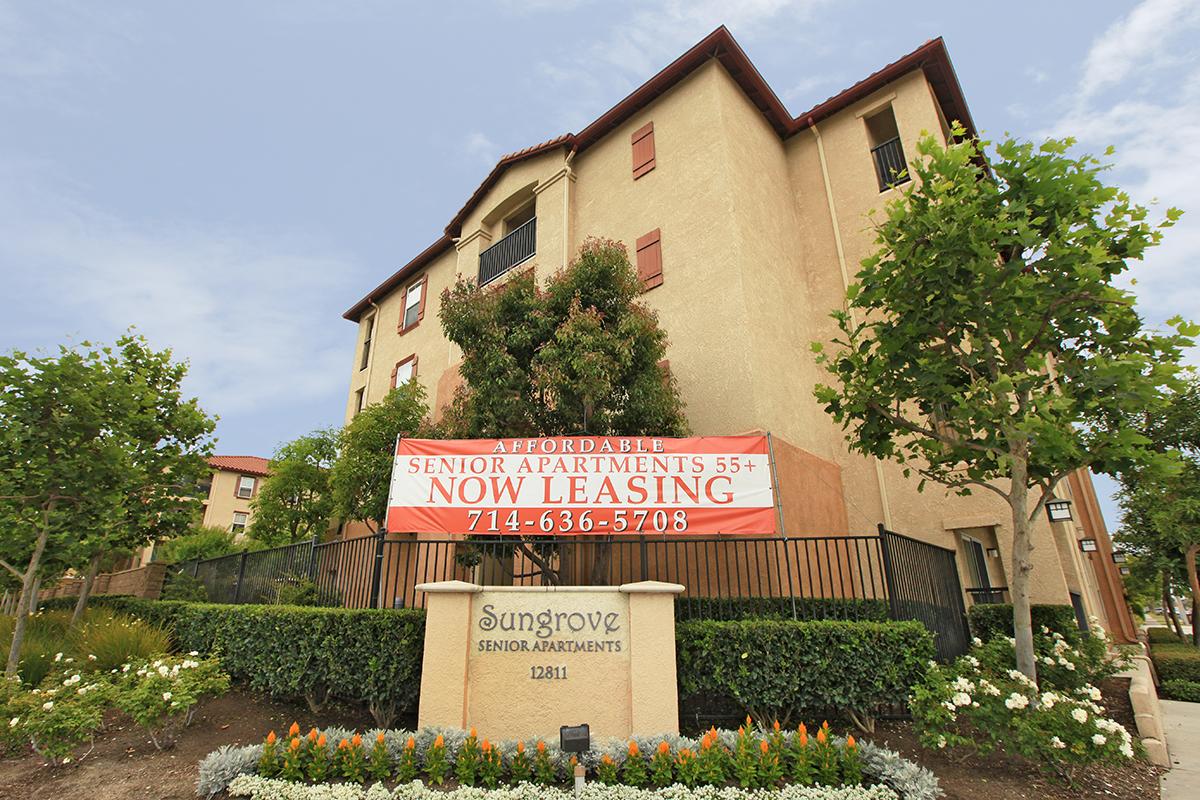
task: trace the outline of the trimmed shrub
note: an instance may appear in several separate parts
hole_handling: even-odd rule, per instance
[[[1179,644],[1155,645],[1151,650],[1151,656],[1160,679],[1163,683],[1177,681],[1184,681],[1200,683],[1200,650],[1188,644]]]
[[[170,630],[177,649],[219,656],[222,668],[233,678],[276,697],[304,697],[315,710],[330,696],[367,705],[380,727],[386,727],[400,711],[415,708],[419,691],[425,616],[423,611],[409,609],[383,610],[197,603],[109,597],[96,599],[106,607],[128,613]]]
[[[178,571],[172,569],[167,571],[167,576],[159,599],[180,601],[205,602],[209,599],[206,586],[202,581],[186,572]]]
[[[935,651],[932,635],[918,622],[740,620],[680,622],[676,625],[677,661],[681,697],[700,695],[731,698],[759,721],[798,719],[802,710],[836,710],[850,715],[861,726],[870,728],[872,718],[880,708],[905,703],[911,687],[921,680]]]
[[[1152,627],[1146,629],[1148,643],[1156,644],[1183,643],[1183,640],[1173,631],[1169,628],[1165,627]]]
[[[885,621],[889,619],[889,609],[886,601],[867,599],[840,599],[792,597],[734,598],[708,597],[677,597],[675,601],[676,620],[712,619],[717,620],[760,619],[815,620],[828,619]]]
[[[1013,606],[1009,604],[976,604],[967,611],[972,635],[985,642],[998,636],[1013,636]],[[1072,607],[1068,605],[1040,605],[1036,604],[1031,607],[1031,618],[1033,630],[1037,633],[1044,627],[1053,632],[1059,633],[1072,642],[1079,640],[1081,633]]]
[[[1166,699],[1196,703],[1200,703],[1200,682],[1184,680],[1173,680],[1163,682],[1162,687],[1163,694]]]

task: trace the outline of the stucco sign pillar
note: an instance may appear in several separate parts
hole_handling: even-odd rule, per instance
[[[427,615],[418,724],[478,729],[481,735],[494,739],[552,737],[561,725],[588,723],[594,737],[622,737],[678,732],[678,720],[673,597],[684,590],[682,585],[648,581],[612,587],[486,587],[459,581],[420,584],[415,588],[427,594]]]

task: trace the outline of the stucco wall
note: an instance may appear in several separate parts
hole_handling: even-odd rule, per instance
[[[246,513],[248,521],[254,519],[251,512],[250,499],[237,498],[236,489],[241,473],[218,469],[214,470],[208,499],[204,509],[203,524],[228,530],[233,522],[233,513],[238,512]],[[263,476],[250,476],[256,478],[254,494],[257,494],[263,480]]]

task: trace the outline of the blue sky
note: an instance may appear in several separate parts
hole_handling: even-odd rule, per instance
[[[268,455],[280,441],[342,421],[355,331],[341,311],[432,241],[500,154],[581,128],[717,25],[726,23],[792,113],[803,111],[936,35],[944,35],[976,123],[986,134],[1073,134],[1092,152],[1116,145],[1114,180],[1140,199],[1193,210],[1135,273],[1144,316],[1157,323],[1177,313],[1200,320],[1200,285],[1190,269],[1200,255],[1200,70],[1199,0],[1070,3],[1009,1],[1000,13],[981,14],[980,5],[758,0],[751,2],[586,2],[404,3],[379,0],[210,2],[0,0],[0,333],[0,348],[53,349],[59,342],[114,338],[130,324],[193,364],[187,385],[220,420],[220,452]]]

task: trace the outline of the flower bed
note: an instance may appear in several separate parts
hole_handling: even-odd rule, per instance
[[[402,784],[390,790],[380,783],[365,788],[352,784],[305,785],[247,775],[235,779],[228,789],[232,797],[246,797],[252,800],[575,800],[659,800],[757,800],[763,796],[761,792],[731,787],[718,788],[706,786],[691,788],[676,784],[662,789],[645,789],[589,783],[577,796],[574,790],[526,783],[497,789],[461,787],[447,791],[432,789],[419,782]],[[823,787],[804,787],[790,784],[770,795],[779,800],[894,800],[899,796],[887,786]]]
[[[340,729],[300,731],[296,724],[280,738],[272,732],[261,745],[220,748],[200,763],[197,793],[208,798],[226,789],[254,797],[342,797],[318,792],[350,792],[346,797],[360,797],[364,782],[397,782],[397,797],[418,797],[420,779],[435,787],[455,782],[466,797],[486,797],[482,790],[508,787],[521,797],[522,785],[533,784],[543,793],[568,783],[578,762],[587,770],[589,781],[613,789],[595,797],[639,797],[642,789],[661,791],[677,785],[681,797],[744,797],[746,792],[788,790],[787,797],[899,797],[908,800],[932,800],[941,794],[935,776],[892,752],[849,737],[834,737],[825,724],[810,736],[807,730],[751,729],[748,724],[735,731],[711,729],[698,739],[673,735],[592,742],[592,748],[578,758],[564,753],[553,743],[540,740],[491,742],[477,737],[474,731],[428,728],[413,732],[378,730],[363,735]],[[333,789],[323,785],[334,779],[357,788]],[[803,794],[799,789],[820,787],[817,794]],[[845,794],[829,793],[840,786],[854,791]],[[735,787],[744,794],[719,794]],[[314,789],[319,793],[307,794],[300,787]]]

